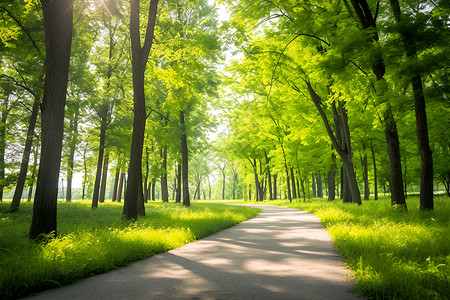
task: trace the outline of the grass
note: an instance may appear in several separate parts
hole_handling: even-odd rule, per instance
[[[22,203],[18,212],[8,213],[10,203],[6,202],[0,203],[0,299],[6,299],[22,297],[42,290],[72,283],[82,278],[105,272],[180,246],[219,231],[248,219],[258,214],[259,210],[250,208],[210,203],[194,203],[189,209],[173,203],[147,203],[146,208],[146,216],[140,218],[134,223],[121,220],[122,205],[118,203],[104,203],[97,209],[91,210],[89,201],[79,201],[70,203],[58,202],[58,237],[46,243],[37,244],[28,240],[27,236],[31,221],[32,207],[31,203]]]
[[[364,201],[361,207],[351,204],[344,204],[340,201],[329,202],[324,199],[308,200],[304,202],[270,201],[259,203],[283,206],[309,211],[319,217],[334,242],[338,252],[345,260],[348,268],[353,271],[357,283],[355,289],[370,299],[449,299],[450,295],[450,199],[440,196],[435,198],[435,211],[419,212],[419,198],[410,196],[407,200],[409,212],[391,208],[389,198],[383,198],[377,201]]]

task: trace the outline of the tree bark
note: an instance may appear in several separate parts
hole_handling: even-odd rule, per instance
[[[91,207],[93,208],[97,208],[98,206],[100,190],[101,180],[102,168],[104,156],[105,143],[106,139],[106,130],[107,124],[106,115],[102,115],[101,119],[100,132],[100,141],[98,158],[97,163],[96,175],[94,185],[92,204]]]
[[[273,177],[273,200],[277,200],[277,174],[274,174]]]
[[[265,151],[265,155],[267,170],[267,174],[269,190],[269,200],[273,200],[273,195],[272,184],[270,168],[270,161],[268,157],[266,152]]]
[[[117,191],[119,182],[120,172],[120,168],[116,168],[116,172],[115,175],[113,191],[112,196],[112,202],[116,202],[117,198]]]
[[[35,147],[34,156],[34,162],[31,171],[31,179],[29,187],[28,197],[27,202],[31,202],[32,192],[36,177],[35,175],[37,166],[38,157],[38,153],[39,147],[37,146]]]
[[[177,166],[177,180],[176,197],[176,203],[181,203],[181,195],[182,185],[181,181],[182,173],[182,165],[178,163]]]
[[[28,238],[33,239],[41,238],[43,234],[57,234],[57,193],[61,156],[64,120],[64,110],[66,99],[73,24],[73,0],[61,0],[57,1],[41,0],[44,22],[45,41],[46,53],[45,68],[46,72],[44,84],[43,101],[41,107],[41,153],[35,198],[33,208],[33,215]]]
[[[316,186],[315,177],[315,173],[312,173],[312,191],[313,197],[316,197],[317,196],[316,191]]]
[[[137,207],[137,215],[140,216],[145,216],[145,208],[144,197],[142,183],[141,181],[138,192]]]
[[[296,199],[298,197],[297,194],[296,183],[293,169],[291,166],[290,170],[291,176],[292,192],[293,199]]]
[[[144,183],[144,202],[147,203],[148,201],[149,192],[148,187],[149,168],[149,150],[147,146],[146,149],[145,153],[146,161],[146,167]]]
[[[106,153],[104,158],[103,171],[101,181],[101,185],[99,198],[99,202],[102,203],[105,201],[105,197],[107,181],[107,177],[109,161],[109,153]]]
[[[377,171],[376,164],[375,153],[373,148],[373,144],[371,141],[371,151],[373,164],[374,174],[374,200],[378,200],[378,184]]]
[[[126,219],[137,219],[138,213],[138,200],[142,191],[142,156],[146,118],[144,84],[144,75],[146,66],[153,41],[157,10],[158,0],[151,0],[149,7],[148,20],[145,36],[144,44],[141,48],[140,42],[139,7],[139,0],[130,0],[130,33],[132,57],[133,91],[134,114],[132,140],[128,173],[128,182],[124,201],[123,214]]]
[[[323,198],[323,190],[322,177],[320,173],[320,169],[316,175],[317,175],[317,197],[322,198]]]
[[[336,157],[334,153],[332,153],[332,163],[331,168],[327,175],[328,191],[328,201],[334,201],[336,196],[335,191],[336,185],[335,187],[336,168]]]
[[[1,106],[0,135],[0,202],[4,201],[3,200],[4,187],[5,173],[5,162],[6,140],[6,125],[7,117],[10,111],[10,108],[8,107],[10,94],[8,93],[6,100],[2,102]]]
[[[78,140],[78,130],[79,110],[79,106],[77,102],[75,109],[75,111],[71,125],[71,131],[72,135],[71,140],[69,143],[70,150],[67,169],[67,183],[66,200],[67,202],[71,202],[72,198],[72,181],[74,165],[74,159],[76,147]]]
[[[155,201],[155,195],[156,181],[157,180],[153,179],[151,189],[151,197],[152,201]]]
[[[190,206],[189,183],[188,180],[188,149],[186,133],[185,117],[185,113],[184,111],[180,111],[180,125],[182,133],[181,136],[181,143],[182,165],[182,175],[183,197],[183,206],[188,207]]]
[[[161,193],[162,201],[164,202],[168,202],[169,196],[168,190],[167,173],[167,146],[163,146],[165,147],[161,150],[162,162],[162,166],[163,174],[162,172],[160,183],[161,181]]]
[[[391,109],[385,111],[384,119],[385,121],[385,137],[387,144],[387,153],[389,158],[390,164],[390,183],[391,201],[391,205],[399,205],[403,206],[407,209],[405,197],[403,189],[403,179],[401,163],[401,158],[400,151],[397,128]]]
[[[370,193],[368,175],[368,171],[367,154],[366,156],[365,152],[363,156],[361,156],[361,163],[363,168],[363,172],[364,190],[364,200],[369,200]],[[365,148],[363,145],[363,149],[365,150]]]
[[[20,169],[19,176],[17,180],[16,187],[10,208],[11,211],[15,211],[20,205],[20,201],[22,196],[23,190],[25,184],[26,178],[32,146],[37,118],[39,110],[40,101],[39,97],[35,95],[31,114],[27,131],[27,135]]]
[[[117,202],[121,202],[122,197],[122,193],[124,185],[124,181],[125,173],[122,172],[120,175],[119,183],[116,199]]]

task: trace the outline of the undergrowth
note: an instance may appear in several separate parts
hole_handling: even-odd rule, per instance
[[[324,199],[318,199],[303,201],[297,200],[292,203],[285,201],[266,201],[261,203],[289,207],[308,211],[318,216],[332,238],[339,253],[345,260],[348,268],[353,271],[357,283],[355,289],[370,299],[450,299],[450,199],[441,196],[435,198],[435,211],[419,212],[419,200],[416,196],[407,198],[408,211],[399,210],[391,208],[389,198],[385,197],[379,200],[364,201],[362,206],[351,204],[345,204],[338,200],[329,202]]]
[[[28,232],[31,221],[32,207],[31,203],[22,203],[20,209],[14,213],[8,213],[9,202],[0,203],[0,299],[17,298],[50,288],[68,284],[89,276],[112,270],[158,253],[170,250],[237,224],[258,214],[258,210],[236,206],[196,203],[188,209],[173,203],[146,203],[146,216],[138,218],[137,222],[121,221],[122,205],[119,203],[103,203],[99,208],[92,210],[89,201],[79,201],[70,203],[58,202],[58,237],[45,243],[35,243],[28,240]]]

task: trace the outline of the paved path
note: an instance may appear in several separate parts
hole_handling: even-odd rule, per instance
[[[124,268],[89,278],[69,286],[51,290],[35,295],[32,299],[169,299],[361,299],[361,297],[347,291],[354,285],[346,276],[347,272],[341,259],[335,251],[331,240],[319,221],[314,215],[298,210],[271,206],[251,205],[264,210],[259,216],[231,228],[181,247],[138,262]]]

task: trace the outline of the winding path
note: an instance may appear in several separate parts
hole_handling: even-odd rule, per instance
[[[197,299],[363,299],[358,295],[347,291],[353,287],[353,282],[346,277],[347,273],[343,261],[335,251],[331,240],[318,219],[313,215],[299,210],[265,205],[251,205],[262,209],[262,213],[258,216],[231,228],[171,251],[153,256],[124,268],[89,278],[69,286],[43,292],[30,298],[37,299]]]

